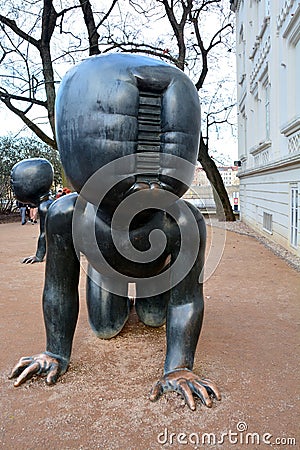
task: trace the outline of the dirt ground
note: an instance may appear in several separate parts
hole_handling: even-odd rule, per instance
[[[193,412],[188,409],[176,393],[169,393],[155,403],[149,402],[148,393],[153,383],[161,376],[165,350],[165,328],[151,329],[140,323],[133,309],[128,323],[118,337],[108,341],[96,339],[88,325],[85,302],[84,273],[80,279],[81,309],[74,342],[71,365],[67,373],[52,387],[46,386],[44,380],[33,380],[18,388],[7,377],[11,369],[21,356],[32,355],[44,350],[45,338],[41,302],[45,264],[22,265],[20,259],[35,252],[39,226],[17,223],[0,224],[0,264],[1,294],[0,307],[1,377],[0,442],[3,449],[79,449],[177,449],[216,448],[227,449],[300,448],[299,419],[299,363],[300,283],[299,274],[253,238],[227,231],[225,249],[218,268],[205,284],[206,309],[204,323],[196,354],[194,372],[214,380],[221,390],[222,400],[209,409],[197,402],[197,409]]]

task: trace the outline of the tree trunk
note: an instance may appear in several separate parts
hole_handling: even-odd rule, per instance
[[[44,5],[42,17],[42,23],[41,38],[39,42],[39,49],[42,63],[47,103],[48,117],[52,132],[54,141],[56,146],[55,129],[55,100],[56,96],[54,78],[54,74],[50,47],[50,43],[55,29],[57,18],[57,14],[53,6],[52,0],[44,0]]]
[[[90,2],[85,0],[80,0],[80,2],[84,18],[84,21],[88,32],[89,44],[89,55],[91,56],[100,54],[100,52],[98,44],[99,35],[97,31],[97,28],[95,24],[94,15]]]
[[[201,133],[199,154],[198,155],[198,160],[202,166],[213,189],[214,198],[216,206],[216,214],[219,221],[235,221],[235,216],[232,209],[227,192],[224,185],[222,178],[219,172],[215,163],[209,155],[208,152],[208,147],[205,143]]]

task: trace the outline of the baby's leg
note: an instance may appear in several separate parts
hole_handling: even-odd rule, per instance
[[[87,304],[89,319],[92,329],[99,338],[108,339],[117,335],[122,329],[128,319],[130,308],[130,302],[127,293],[128,288],[127,283],[120,287],[119,288],[124,291],[124,296],[120,296],[112,293],[108,290],[112,282],[115,287],[116,280],[110,280],[104,277],[89,265],[88,269],[87,286]]]

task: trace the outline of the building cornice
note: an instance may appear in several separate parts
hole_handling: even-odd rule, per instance
[[[249,59],[252,60],[254,59],[255,55],[260,44],[260,42],[256,37],[256,39],[253,46],[252,50],[249,56]]]
[[[300,156],[299,154],[288,157],[275,161],[264,166],[258,168],[254,168],[243,171],[239,171],[237,175],[240,178],[251,176],[259,175],[265,173],[290,168],[290,166],[298,164],[300,168]]]
[[[245,101],[247,93],[246,88],[245,88],[242,93],[239,101],[239,111],[241,111],[245,106]]]
[[[259,56],[258,60],[251,74],[250,79],[250,89],[253,90],[254,88],[254,84],[259,73],[266,60],[270,50],[271,46],[271,40],[270,36],[268,36]]]
[[[249,152],[254,156],[266,149],[270,147],[271,147],[271,141],[267,140],[269,141],[265,141],[261,142],[257,145],[251,148]]]
[[[264,34],[270,22],[270,17],[268,16],[266,16],[263,21],[260,32],[259,33],[256,37],[252,50],[249,56],[249,60],[253,60],[256,53],[259,47],[262,40]]]
[[[300,116],[296,116],[298,117],[292,119],[292,120],[285,124],[284,124],[280,130],[281,134],[282,134],[287,137],[296,132],[300,129]]]
[[[300,6],[299,4],[292,18],[288,24],[283,34],[283,38],[285,38],[289,39],[290,43],[295,46],[296,46],[300,38],[300,24],[299,20],[300,14]]]
[[[279,33],[279,32],[282,27],[285,20],[294,4],[295,0],[286,0],[284,3],[284,5],[281,10],[278,16],[277,17],[277,33]]]
[[[261,40],[266,29],[270,22],[270,16],[266,16],[263,21],[260,32],[259,33],[257,37],[260,41]]]

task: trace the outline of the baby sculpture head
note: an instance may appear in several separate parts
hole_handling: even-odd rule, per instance
[[[89,58],[69,71],[64,78],[58,92],[56,104],[56,124],[58,146],[65,173],[75,189],[90,203],[99,205],[99,190],[95,182],[92,189],[83,189],[88,181],[102,168],[111,165],[111,169],[99,176],[99,183],[103,182],[103,178],[113,178],[112,188],[105,197],[104,204],[117,205],[130,193],[143,189],[165,189],[179,197],[185,193],[193,178],[193,170],[198,156],[200,129],[200,110],[198,94],[192,82],[182,71],[161,61],[146,57],[122,54],[109,54]]]
[[[44,196],[48,195],[53,181],[53,168],[50,162],[43,158],[29,158],[20,161],[14,165],[11,171],[11,186],[15,196],[20,202],[38,206],[41,200]]]

